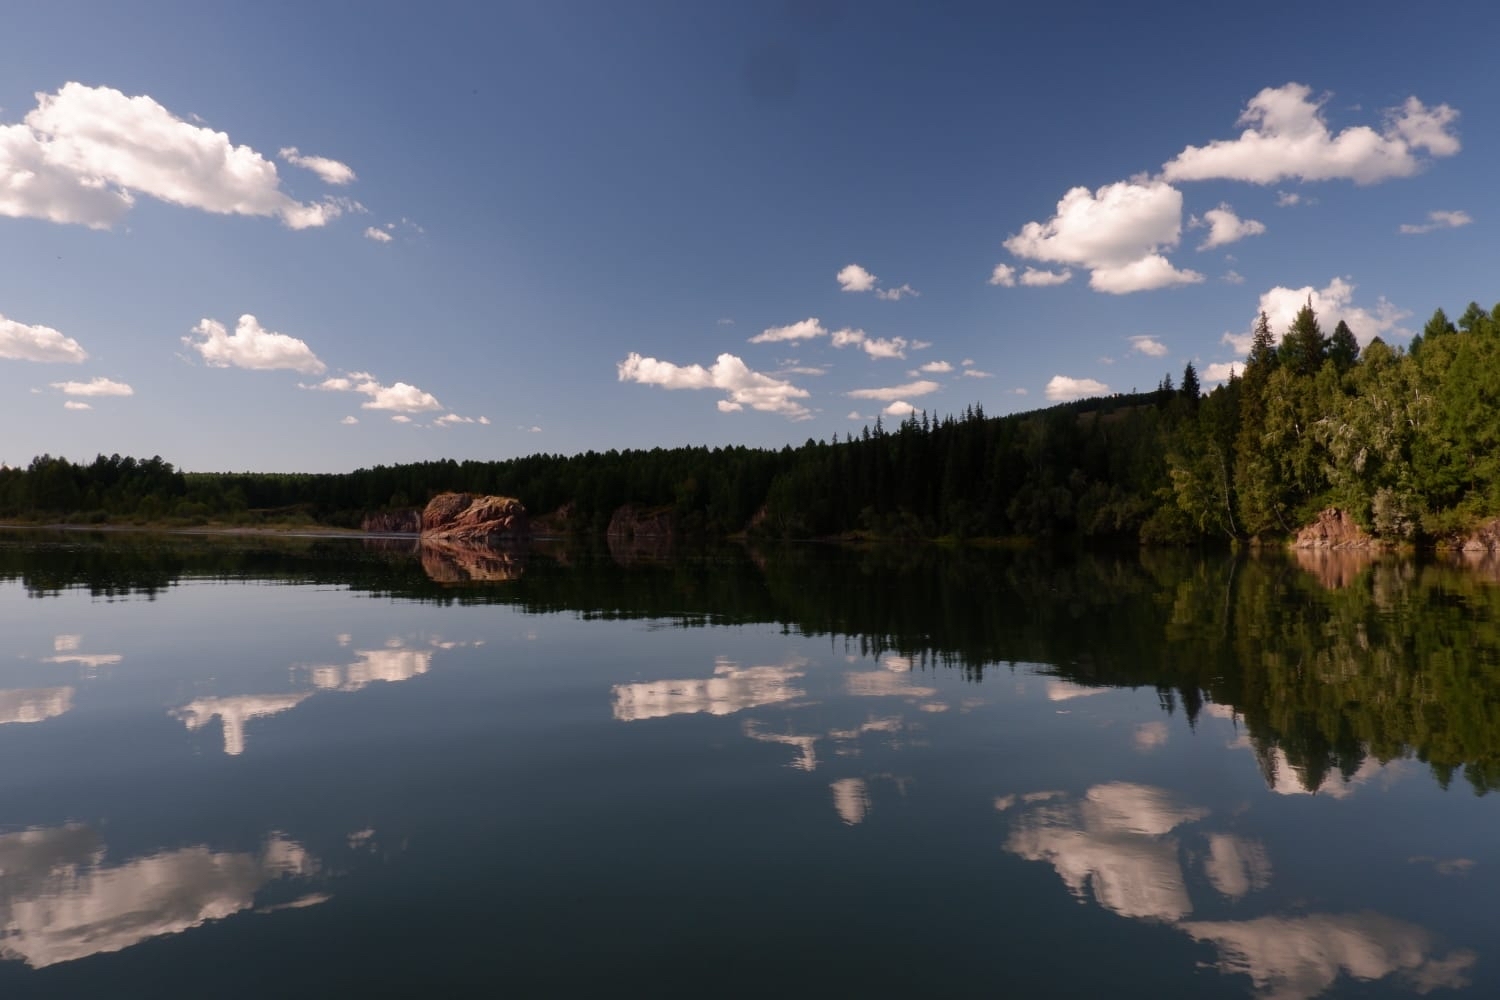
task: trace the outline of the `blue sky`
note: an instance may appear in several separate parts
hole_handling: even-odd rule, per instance
[[[1327,327],[1345,317],[1360,335],[1402,344],[1435,308],[1495,303],[1497,107],[1483,43],[1500,24],[1490,4],[1240,5],[914,5],[871,3],[120,4],[55,2],[8,11],[0,107],[0,461],[24,465],[33,455],[158,454],[188,470],[338,471],[379,463],[689,444],[778,446],[855,431],[881,413],[1026,410],[1082,394],[1148,389],[1192,360],[1207,378],[1243,356],[1244,336],[1262,306],[1278,325],[1311,293]]]

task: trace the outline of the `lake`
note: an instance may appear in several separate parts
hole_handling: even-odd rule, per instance
[[[6,532],[0,542],[0,994],[9,997],[584,995],[851,995],[1140,997],[1499,996],[1500,863],[1500,572],[1486,564],[1134,552],[1118,556],[808,546],[664,553],[553,548],[518,554],[426,549],[397,540]]]

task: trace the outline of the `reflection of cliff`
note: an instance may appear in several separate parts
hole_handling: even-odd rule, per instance
[[[63,714],[71,709],[74,690],[71,686],[45,688],[0,690],[0,724],[40,722]]]
[[[525,549],[517,546],[491,546],[424,537],[420,544],[420,556],[423,569],[431,580],[446,584],[513,581],[520,578],[525,569]]]
[[[273,880],[311,876],[319,866],[298,843],[273,832],[258,853],[215,852],[203,845],[167,851],[113,865],[103,864],[104,850],[97,833],[78,824],[0,835],[0,955],[40,968],[97,954],[115,952],[157,936],[173,934],[252,908],[258,891]]]
[[[1343,974],[1365,982],[1391,977],[1423,994],[1439,986],[1462,987],[1476,959],[1474,952],[1457,949],[1439,957],[1435,938],[1422,927],[1376,913],[1273,915],[1233,921],[1188,921],[1193,908],[1184,861],[1200,859],[1205,880],[1226,899],[1240,901],[1269,884],[1273,869],[1264,847],[1257,841],[1222,832],[1206,833],[1208,851],[1184,849],[1179,831],[1208,817],[1208,810],[1179,804],[1164,789],[1118,782],[1091,787],[1080,800],[1059,792],[1040,792],[997,799],[996,808],[1017,814],[1005,848],[1023,859],[1050,862],[1069,890],[1082,900],[1089,893],[1103,907],[1123,917],[1171,923],[1196,940],[1214,944],[1219,950],[1218,968],[1224,973],[1248,975],[1262,996],[1276,1000],[1308,1000],[1330,988]]]
[[[658,718],[679,714],[703,713],[725,715],[746,709],[786,701],[805,696],[805,692],[790,683],[804,675],[805,660],[793,660],[781,665],[743,667],[719,657],[712,677],[613,685],[613,713],[616,720],[631,721]]]

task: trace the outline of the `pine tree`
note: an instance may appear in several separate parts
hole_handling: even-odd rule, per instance
[[[1328,353],[1329,344],[1322,332],[1309,299],[1299,311],[1283,338],[1279,353],[1283,363],[1295,376],[1314,376]]]
[[[1328,356],[1335,364],[1340,373],[1345,373],[1352,369],[1357,360],[1359,352],[1358,342],[1348,325],[1341,319],[1337,325],[1329,343]]]

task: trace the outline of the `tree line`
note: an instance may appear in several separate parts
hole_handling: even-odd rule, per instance
[[[537,455],[498,461],[429,461],[326,474],[187,473],[162,460],[99,456],[87,465],[44,454],[23,468],[0,466],[0,517],[55,521],[302,522],[354,527],[369,513],[419,507],[437,492],[452,490],[517,496],[535,515],[564,510],[569,531],[600,532],[623,504],[670,510],[683,534],[824,537],[853,534],[901,538],[1052,537],[1172,544],[1285,536],[1329,506],[1340,508],[1378,538],[1406,542],[1445,537],[1500,513],[1500,304],[1488,312],[1472,302],[1455,323],[1440,308],[1404,350],[1376,338],[1361,349],[1346,322],[1325,333],[1309,302],[1279,337],[1262,313],[1244,369],[1205,395],[1193,364],[1150,391],[1083,400],[1025,413],[989,418],[978,405],[944,418],[915,412],[889,429],[881,418],[855,435],[775,449],[691,447]]]

